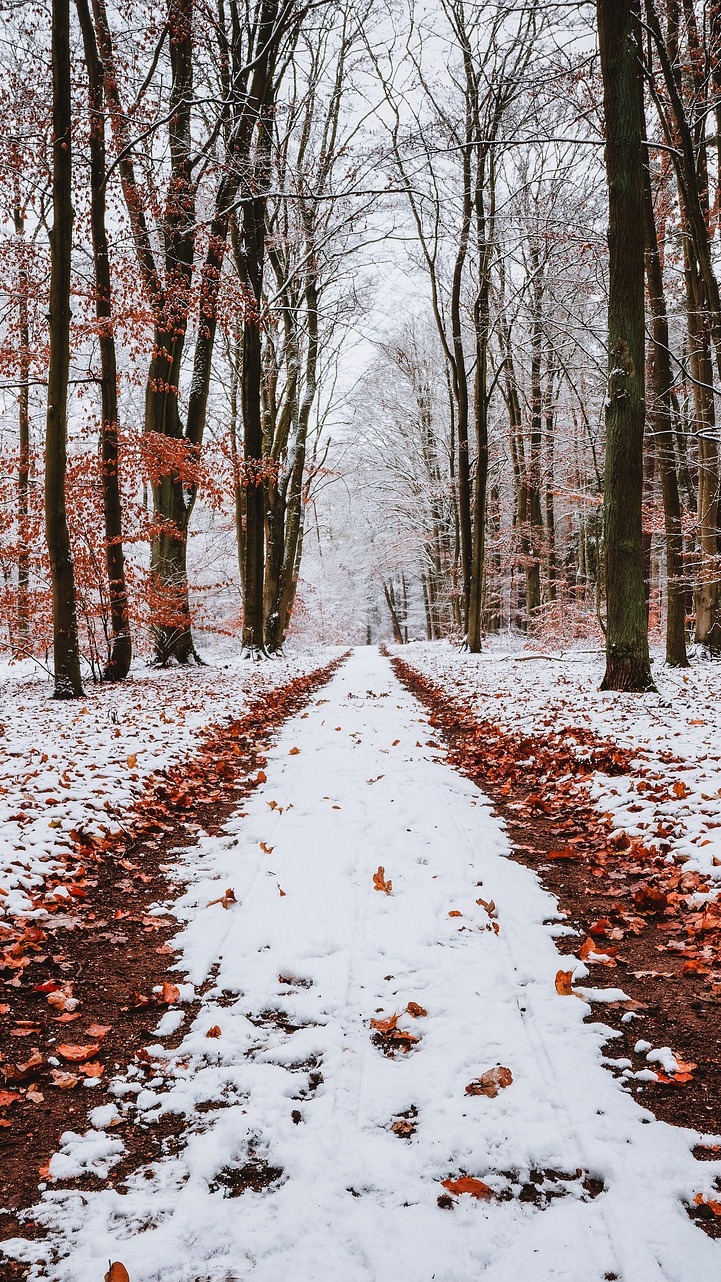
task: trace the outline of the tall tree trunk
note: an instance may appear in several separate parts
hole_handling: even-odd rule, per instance
[[[30,347],[28,293],[29,287],[26,258],[25,229],[25,217],[17,182],[14,206],[14,225],[19,244],[18,295],[18,370],[20,383],[18,401],[19,454],[17,500],[18,532],[18,572],[17,623],[14,641],[14,651],[18,657],[25,657],[29,649],[30,635],[29,590],[30,565],[28,524],[29,506],[30,446],[29,388],[30,370]]]
[[[72,199],[72,150],[70,27],[69,0],[52,0],[53,160],[53,224],[51,236],[50,331],[45,478],[46,534],[52,582],[54,651],[54,698],[62,699],[82,696],[74,568],[65,503],[67,432],[67,404],[70,350],[70,298],[73,212]]]
[[[597,7],[606,133],[605,157],[609,197],[609,291],[608,324],[609,379],[606,406],[606,459],[604,501],[607,609],[606,668],[601,689],[643,691],[652,688],[646,614],[642,540],[642,516],[645,348],[644,311],[644,250],[642,120],[642,90],[637,10],[632,0],[597,0]]]
[[[646,274],[652,323],[651,367],[653,402],[650,418],[655,450],[660,472],[664,513],[667,584],[666,661],[671,666],[688,667],[685,636],[685,596],[681,507],[674,445],[672,396],[673,380],[670,358],[668,321],[661,259],[659,250],[647,150],[644,166],[644,200],[646,255]]]
[[[116,353],[112,314],[112,290],[106,220],[106,186],[105,110],[103,71],[97,48],[93,24],[87,0],[76,0],[82,33],[89,86],[90,139],[91,228],[95,277],[96,315],[98,322],[101,369],[101,446],[106,562],[109,590],[111,637],[103,678],[108,681],[120,681],[128,675],[132,657],[132,647],[123,542],[118,437],[119,432]]]

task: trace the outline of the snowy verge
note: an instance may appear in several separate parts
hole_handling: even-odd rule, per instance
[[[618,778],[596,773],[590,789],[595,803],[616,827],[652,846],[660,837],[694,870],[721,883],[721,763],[718,712],[721,702],[721,663],[696,660],[688,670],[669,669],[656,656],[653,673],[659,692],[642,695],[599,691],[605,664],[601,653],[576,650],[561,652],[508,649],[500,638],[491,640],[481,655],[470,655],[443,641],[392,647],[392,651],[423,675],[466,703],[481,720],[490,720],[509,732],[543,737],[546,732],[582,728],[637,754],[632,773]]]
[[[120,685],[89,685],[82,700],[54,702],[46,675],[31,663],[4,663],[0,669],[0,915],[33,915],[32,898],[55,868],[57,856],[71,847],[67,835],[74,829],[92,833],[119,831],[133,802],[140,796],[150,776],[191,755],[206,726],[239,716],[250,700],[330,662],[341,650],[313,646],[261,664],[226,656],[203,667],[161,669],[139,666]]]

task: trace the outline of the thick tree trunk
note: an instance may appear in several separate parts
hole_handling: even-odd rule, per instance
[[[655,220],[648,156],[646,151],[644,169],[644,199],[646,254],[646,274],[652,323],[651,374],[654,401],[650,416],[655,450],[660,472],[664,513],[667,584],[666,661],[670,666],[688,667],[685,634],[685,592],[681,509],[674,444],[672,392],[673,384],[669,345],[669,332],[662,267]]]
[[[648,643],[642,545],[642,514],[644,405],[644,219],[643,215],[642,92],[637,12],[631,0],[597,0],[597,5],[606,133],[605,157],[609,196],[609,293],[608,326],[609,376],[606,406],[606,460],[604,501],[607,609],[606,668],[601,689],[643,691],[653,688]]]
[[[91,228],[95,277],[96,315],[98,321],[101,368],[101,446],[106,562],[109,592],[111,638],[102,678],[108,681],[120,681],[128,675],[132,656],[132,647],[123,542],[118,437],[117,365],[112,316],[112,290],[106,220],[106,187],[105,109],[102,65],[98,54],[88,0],[76,0],[82,33],[89,86],[90,137]]]
[[[70,349],[70,298],[73,213],[72,198],[70,17],[68,0],[52,0],[53,153],[53,225],[51,237],[50,324],[45,480],[46,532],[52,583],[54,647],[54,698],[63,699],[82,696],[74,569],[65,504],[67,430],[67,403]]]

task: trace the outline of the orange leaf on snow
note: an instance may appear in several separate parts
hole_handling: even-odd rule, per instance
[[[462,917],[462,913],[458,910],[449,910],[448,916],[452,918],[458,918]]]
[[[255,782],[259,785],[267,782],[267,776],[263,769],[258,771]]]
[[[220,1026],[215,1025],[207,1030],[206,1034],[206,1038],[212,1039],[216,1039],[220,1037],[222,1033]]]
[[[473,1177],[464,1176],[456,1179],[449,1179],[442,1181],[442,1185],[452,1194],[458,1196],[466,1193],[479,1200],[493,1198],[495,1194],[491,1188],[480,1180]]]
[[[126,761],[129,768],[134,769],[137,765],[137,754],[130,754],[126,757]]]
[[[502,1065],[484,1072],[479,1079],[475,1079],[466,1086],[465,1093],[472,1096],[482,1095],[491,1098],[495,1098],[499,1090],[508,1087],[513,1081],[511,1070]]]
[[[104,1282],[130,1282],[130,1278],[127,1270],[121,1262],[117,1261],[109,1264],[108,1269],[104,1276]]]
[[[427,1017],[427,1010],[416,1002],[410,1001],[407,1005],[406,1012],[415,1018]]]
[[[294,747],[290,749],[289,754],[290,755],[292,756],[299,755],[301,750],[298,748],[294,746]]]
[[[78,1062],[92,1058],[100,1051],[100,1042],[95,1042],[84,1045],[62,1044],[56,1048],[58,1054],[64,1059],[70,1062]]]
[[[232,887],[227,889],[223,896],[217,898],[210,901],[206,904],[206,907],[212,906],[216,904],[221,904],[224,909],[228,909],[230,905],[237,902],[234,890]]]
[[[373,874],[373,884],[375,889],[390,895],[392,891],[392,881],[385,879],[384,866],[379,866],[377,872]]]
[[[260,848],[266,855],[270,855],[273,851],[275,847],[268,845],[266,842],[262,841],[259,844]]]
[[[379,1019],[371,1018],[370,1023],[371,1028],[385,1034],[395,1030],[399,1016],[395,1014],[385,1019]]]
[[[567,971],[559,970],[556,975],[555,980],[555,986],[556,990],[559,995],[572,995],[573,971]]]
[[[690,795],[690,791],[684,781],[680,780],[672,784],[672,791],[677,798],[684,799]]]
[[[162,985],[161,998],[161,1002],[168,1005],[176,1003],[180,996],[180,990],[177,985],[164,981]]]

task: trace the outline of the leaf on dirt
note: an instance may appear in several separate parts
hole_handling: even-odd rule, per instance
[[[442,1185],[452,1194],[456,1196],[467,1194],[479,1200],[489,1199],[495,1196],[493,1190],[479,1179],[472,1177],[464,1176],[456,1179],[449,1179],[442,1181]]]
[[[406,1008],[407,1013],[416,1018],[427,1017],[427,1010],[419,1004],[413,1001],[409,1001]]]
[[[466,1086],[465,1093],[472,1096],[482,1095],[491,1098],[495,1098],[499,1090],[508,1087],[513,1081],[512,1073],[508,1068],[501,1066],[485,1071],[479,1078],[475,1079]]]
[[[391,1124],[391,1129],[393,1133],[403,1138],[408,1138],[414,1134],[416,1130],[415,1124],[411,1121],[402,1117]]]
[[[637,908],[640,912],[651,913],[663,913],[669,904],[668,896],[663,892],[658,890],[651,886],[641,886],[634,895],[634,902]]]
[[[580,853],[571,849],[570,846],[559,850],[554,850],[547,852],[545,858],[555,861],[569,861],[581,859]]]
[[[22,1098],[22,1093],[10,1091],[0,1091],[0,1107],[7,1107],[17,1100]]]
[[[266,855],[270,855],[273,851],[275,847],[268,845],[266,842],[262,841],[259,844],[260,848]]]
[[[99,1079],[104,1074],[104,1066],[99,1063],[86,1063],[79,1065],[79,1071],[87,1078]]]
[[[85,1030],[87,1035],[88,1036],[96,1040],[102,1040],[111,1031],[113,1026],[106,1026],[94,1023]]]
[[[567,971],[559,970],[556,975],[555,980],[555,986],[556,990],[559,995],[572,995],[573,970]]]
[[[93,1042],[85,1045],[69,1044],[60,1044],[56,1049],[56,1053],[68,1062],[78,1062],[93,1058],[100,1050],[100,1042]]]
[[[373,874],[373,884],[375,889],[390,895],[392,891],[392,881],[385,879],[384,866],[379,866],[377,872]]]
[[[222,1031],[220,1026],[215,1025],[207,1030],[206,1034],[206,1038],[212,1039],[216,1039],[222,1036]]]
[[[721,1216],[721,1202],[709,1198],[702,1194],[697,1194],[693,1200],[696,1205],[701,1206],[705,1206],[709,1208],[715,1216]]]
[[[104,1276],[104,1282],[130,1282],[130,1278],[127,1270],[121,1262],[117,1261],[115,1262],[109,1262],[109,1267]]]

